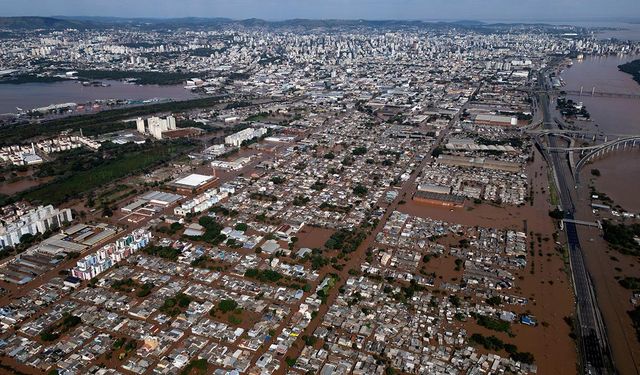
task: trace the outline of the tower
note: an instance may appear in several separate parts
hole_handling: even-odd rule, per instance
[[[168,130],[176,130],[176,119],[172,115],[168,115],[166,119],[168,127]]]
[[[137,118],[136,123],[137,131],[140,133],[144,134],[145,132],[145,123],[144,119],[140,118]]]

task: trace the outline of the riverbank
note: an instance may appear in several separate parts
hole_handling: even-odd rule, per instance
[[[31,109],[45,107],[53,104],[70,103],[76,103],[80,104],[100,100],[118,99],[125,100],[136,100],[140,101],[160,98],[174,100],[185,100],[197,98],[199,95],[183,88],[183,85],[170,85],[166,86],[129,84],[119,81],[108,80],[104,81],[105,86],[84,86],[80,81],[63,81],[44,83],[4,84],[0,85],[0,113],[17,113],[19,108],[26,111]]]
[[[564,70],[561,75],[566,85],[563,89],[577,91],[582,89],[587,94],[581,95],[572,95],[568,97],[576,102],[582,102],[590,114],[593,125],[598,131],[614,134],[640,134],[640,121],[636,121],[640,116],[640,101],[636,98],[593,97],[588,94],[594,89],[599,92],[630,94],[640,94],[640,85],[632,79],[630,75],[619,70],[617,66],[638,59],[638,56],[625,55],[623,56],[590,56],[582,60],[573,60],[573,66]]]
[[[614,364],[619,374],[625,375],[640,374],[640,342],[636,336],[628,312],[632,308],[630,291],[623,288],[617,280],[622,277],[640,277],[640,263],[637,257],[625,255],[610,249],[602,237],[602,231],[596,228],[577,226],[587,269],[593,282],[597,301],[605,326]],[[640,177],[640,166],[637,162],[640,153],[636,150],[626,150],[607,154],[584,167],[580,178],[582,182],[577,192],[576,219],[592,222],[606,218],[619,219],[604,211],[594,213],[590,205],[593,187],[599,194],[603,193],[613,200],[613,205],[637,214],[640,210],[640,202],[637,198],[637,182]],[[592,56],[580,61],[575,59],[573,66],[561,73],[568,90],[590,92],[594,88],[600,92],[640,94],[640,86],[630,75],[619,70],[617,66],[638,59],[638,56]],[[584,103],[591,115],[591,123],[581,125],[586,126],[585,130],[597,131],[607,134],[640,134],[640,100],[630,98],[592,97],[588,95],[570,97],[575,101]],[[599,172],[592,173],[592,169]]]
[[[619,70],[632,76],[635,81],[639,84],[640,84],[640,59],[638,59],[618,66]]]
[[[578,228],[586,264],[593,282],[598,303],[605,325],[615,367],[620,375],[640,375],[640,342],[636,336],[631,320],[627,312],[633,308],[631,301],[631,291],[623,288],[617,280],[623,277],[640,277],[640,263],[637,257],[622,254],[610,248],[602,236],[602,230],[582,226]],[[630,193],[637,188],[637,182],[640,177],[640,166],[633,169],[618,168],[612,164],[626,159],[629,163],[637,158],[639,153],[635,150],[635,154],[619,153],[598,161],[583,168],[581,180],[586,182],[592,179],[597,191],[606,193],[615,203],[624,207],[629,204],[638,205],[638,200],[632,197],[636,194],[627,195],[624,190],[628,188]],[[612,215],[602,212],[594,214],[589,207],[591,191],[588,183],[583,183],[578,191],[579,219],[592,222]],[[595,167],[602,172],[600,177],[592,176],[590,170]]]

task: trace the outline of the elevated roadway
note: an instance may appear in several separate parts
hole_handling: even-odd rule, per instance
[[[573,175],[571,171],[567,155],[559,153],[550,153],[541,147],[544,156],[552,168],[560,198],[561,206],[564,212],[565,226],[571,273],[576,299],[578,344],[579,344],[582,372],[587,374],[608,375],[614,373],[605,329],[597,303],[592,283],[584,261],[584,257],[577,232],[574,214],[575,208],[573,195],[574,189]],[[550,98],[546,92],[538,95],[544,112],[544,129],[554,131],[557,125],[551,118],[549,106]],[[558,137],[551,132],[545,135],[548,145],[552,148],[558,148]],[[542,76],[541,81],[547,81]]]

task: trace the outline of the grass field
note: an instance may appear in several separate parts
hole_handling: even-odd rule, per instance
[[[67,200],[79,197],[84,193],[98,188],[128,176],[140,173],[150,168],[173,159],[192,149],[194,147],[186,143],[158,143],[144,149],[124,153],[104,162],[93,169],[81,171],[28,191],[23,194],[22,198],[35,202],[58,204]]]

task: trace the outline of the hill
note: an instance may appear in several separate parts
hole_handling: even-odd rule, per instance
[[[24,29],[32,30],[37,29],[49,29],[86,28],[92,26],[85,22],[70,20],[48,17],[0,17],[0,29],[9,29],[13,30]]]

